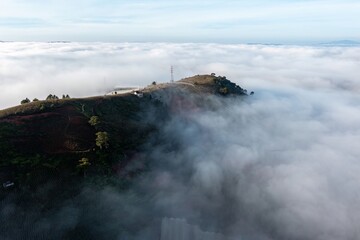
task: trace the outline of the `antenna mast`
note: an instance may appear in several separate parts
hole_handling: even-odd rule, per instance
[[[174,69],[172,64],[170,69],[171,73],[171,83],[175,82],[174,81]]]

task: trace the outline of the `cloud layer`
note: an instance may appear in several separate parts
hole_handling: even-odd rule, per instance
[[[44,97],[50,92],[57,94],[68,93],[73,96],[84,96],[102,93],[116,85],[145,85],[153,81],[164,81],[170,78],[169,65],[174,64],[176,79],[196,74],[215,72],[220,75],[225,75],[246,89],[255,91],[255,95],[244,100],[220,100],[214,97],[211,101],[222,108],[187,114],[174,114],[170,121],[161,127],[161,142],[169,143],[161,146],[149,144],[144,152],[145,160],[152,163],[152,170],[136,180],[133,191],[120,194],[110,188],[102,191],[85,190],[80,202],[88,203],[92,211],[85,211],[76,204],[76,199],[51,217],[50,225],[62,226],[58,234],[88,219],[89,224],[101,214],[103,224],[93,228],[94,234],[99,237],[115,236],[119,239],[156,239],[156,232],[162,217],[182,218],[206,231],[218,232],[237,239],[277,240],[282,239],[317,239],[321,240],[356,239],[360,238],[360,174],[360,150],[357,146],[360,141],[360,104],[358,70],[360,62],[360,48],[354,47],[275,46],[253,45],[182,44],[88,44],[2,43],[1,48],[1,105],[8,106],[24,97]],[[63,219],[72,219],[67,225],[60,224]],[[2,209],[1,214],[11,211],[8,206]],[[44,217],[35,216],[36,222],[44,221]],[[131,234],[123,229],[137,229]]]
[[[360,48],[354,47],[273,46],[255,45],[184,44],[170,44],[152,43],[135,44],[121,43],[117,44],[93,43],[89,44],[71,43],[0,43],[0,109],[16,105],[26,97],[43,99],[50,93],[60,95],[64,93],[76,97],[81,97],[104,94],[116,86],[144,86],[154,81],[162,82],[170,80],[170,65],[174,65],[176,79],[198,74],[214,72],[221,75],[225,75],[230,79],[248,88],[260,89],[265,88],[278,88],[317,89],[321,91],[337,91],[350,90],[357,93],[359,89],[357,70],[360,61],[359,56]]]

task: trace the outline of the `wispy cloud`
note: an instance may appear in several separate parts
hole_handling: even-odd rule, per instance
[[[59,35],[73,41],[112,41],[116,39],[120,41],[139,41],[143,39],[150,41],[174,41],[181,42],[188,41],[219,42],[274,41],[291,42],[320,41],[347,38],[360,39],[356,33],[359,29],[354,23],[359,21],[358,13],[360,8],[360,4],[355,1],[327,1],[325,5],[323,1],[265,1],[259,0],[250,2],[238,1],[182,1],[178,2],[160,1],[151,2],[145,1],[79,1],[75,2],[54,0],[49,2],[20,0],[14,1],[1,1],[0,10],[0,15],[5,18],[23,18],[28,19],[39,18],[54,25],[50,31],[45,25],[43,34],[36,32],[28,33],[31,40],[55,40]],[[0,29],[4,40],[26,40],[20,29],[8,30],[11,24],[1,24]],[[90,25],[86,28],[78,23],[85,22]],[[122,35],[116,35],[121,30]],[[103,28],[96,28],[99,24]],[[28,25],[24,22],[24,28]]]

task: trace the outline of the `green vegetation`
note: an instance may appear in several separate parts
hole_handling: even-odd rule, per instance
[[[228,93],[228,88],[226,87],[222,87],[224,88],[219,88],[219,93],[223,95],[227,95]]]
[[[219,77],[214,77],[214,82],[217,89],[217,92],[222,95],[234,94],[237,95],[247,95],[247,90],[242,88],[229,80],[224,76],[217,76]]]
[[[30,100],[27,98],[26,98],[22,100],[21,103],[22,104],[30,103]]]
[[[97,116],[92,116],[89,121],[89,124],[92,126],[98,125],[100,122],[99,117]]]
[[[77,167],[82,168],[86,168],[90,166],[92,164],[90,163],[88,158],[83,158],[78,161],[79,163],[77,166]]]
[[[49,94],[46,99],[47,100],[57,100],[60,98],[55,95]]]
[[[97,146],[101,149],[110,147],[109,146],[109,140],[108,133],[106,132],[97,132],[96,135],[96,146]]]
[[[35,98],[34,97],[33,102],[36,102],[40,100],[36,98]]]

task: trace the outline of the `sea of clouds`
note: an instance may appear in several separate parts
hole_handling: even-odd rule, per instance
[[[179,79],[197,74],[202,74],[214,72],[220,75],[225,75],[231,80],[246,88],[257,90],[271,89],[275,91],[289,88],[323,91],[346,91],[354,93],[359,92],[358,69],[360,58],[360,47],[290,46],[252,45],[191,44],[139,43],[30,43],[2,42],[0,46],[0,109],[6,108],[19,104],[21,100],[27,97],[32,100],[34,98],[44,99],[49,94],[63,95],[68,94],[73,97],[82,97],[105,94],[117,86],[146,86],[153,81],[166,82],[170,80],[170,66],[173,65],[175,79]]]
[[[305,239],[331,240],[360,238],[360,130],[360,105],[359,86],[360,47],[240,45],[135,43],[130,44],[30,43],[0,43],[0,92],[2,108],[14,105],[22,98],[44,98],[49,93],[60,94],[65,93],[75,97],[103,94],[114,86],[145,86],[153,81],[166,82],[170,77],[170,65],[174,65],[176,78],[213,72],[226,77],[256,94],[244,100],[226,99],[218,110],[206,110],[189,114],[175,114],[161,129],[160,135],[164,142],[180,146],[173,152],[169,146],[150,145],[143,151],[152,164],[152,169],[136,181],[134,190],[121,194],[107,188],[99,192],[84,189],[84,197],[94,212],[88,211],[89,219],[95,219],[101,215],[103,225],[93,226],[97,234],[112,233],[120,239],[156,239],[156,227],[162,217],[184,219],[206,231],[217,232],[236,239],[252,240]],[[49,232],[52,226],[63,226],[63,219],[72,219],[58,234],[85,220],[78,214],[81,210],[74,202],[55,213],[62,219],[47,216]],[[40,215],[32,223],[46,221]],[[135,234],[122,229],[138,229]],[[4,207],[0,213],[4,216]]]

